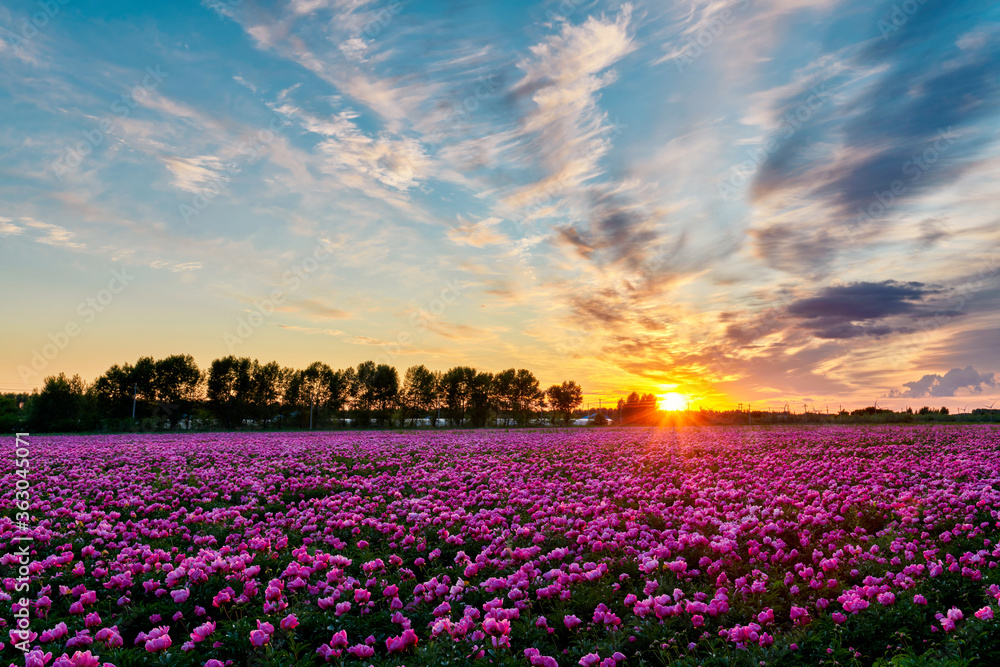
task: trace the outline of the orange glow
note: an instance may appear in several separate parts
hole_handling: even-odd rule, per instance
[[[674,392],[670,392],[659,396],[658,404],[659,410],[670,411],[682,411],[686,409],[689,399],[686,395]]]

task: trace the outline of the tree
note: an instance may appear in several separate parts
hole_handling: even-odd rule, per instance
[[[303,413],[308,412],[310,416],[309,421],[309,426],[311,430],[314,424],[319,422],[321,416],[319,413],[329,404],[331,396],[331,388],[334,378],[334,372],[327,364],[320,362],[314,362],[301,372],[299,396],[302,406]]]
[[[156,363],[152,357],[140,357],[132,368],[132,379],[134,395],[136,402],[136,417],[140,419],[151,414],[151,409],[156,400]]]
[[[553,385],[546,391],[549,401],[555,411],[563,413],[564,424],[568,425],[572,411],[582,403],[582,389],[575,382],[571,381],[565,381],[560,385]]]
[[[498,419],[503,418],[506,426],[513,417],[517,402],[516,387],[517,370],[510,368],[494,375],[492,379],[492,399],[498,414]]]
[[[0,395],[0,432],[6,433],[24,431],[27,427],[29,394],[25,393],[5,393]]]
[[[111,366],[105,373],[94,381],[91,390],[96,399],[99,412],[106,418],[123,420],[131,417],[133,398],[133,367],[127,363],[122,366],[116,364]]]
[[[376,412],[378,426],[384,426],[387,420],[391,423],[392,411],[396,408],[399,392],[399,378],[396,369],[386,364],[379,364],[376,368],[372,380],[372,394],[373,402]]]
[[[357,381],[356,370],[352,367],[348,367],[337,372],[337,379],[340,391],[335,394],[331,391],[331,401],[335,403],[335,410],[341,412],[354,404],[356,397]]]
[[[279,414],[288,380],[288,376],[275,360],[262,365],[254,360],[251,366],[251,391],[250,400],[252,417],[264,428]]]
[[[539,381],[530,370],[518,369],[513,384],[513,410],[518,424],[523,426],[530,421],[531,414],[540,409],[545,395],[540,389]]]
[[[655,423],[657,416],[657,399],[653,393],[641,395],[633,391],[624,401],[619,400],[618,406],[621,412],[622,424],[641,425]]]
[[[404,409],[404,419],[409,415],[413,420],[419,415],[423,415],[433,410],[436,406],[438,380],[434,373],[429,370],[423,365],[409,367],[405,373],[401,395],[401,399]]]
[[[242,425],[247,416],[249,405],[251,401],[253,383],[252,372],[253,362],[248,358],[238,358],[231,355],[225,358],[213,360],[208,371],[207,386],[207,398],[212,409],[218,419],[227,427]]]
[[[335,417],[339,418],[345,406],[351,400],[354,381],[354,368],[350,368],[333,371],[327,375],[327,400],[326,407],[332,412]]]
[[[189,415],[197,398],[203,379],[202,374],[191,355],[171,355],[154,363],[152,388],[157,410],[164,413],[174,427],[183,415]]]
[[[445,372],[441,378],[441,392],[447,415],[453,426],[461,426],[464,422],[470,398],[471,390],[476,374],[475,370],[470,367],[455,367]]]
[[[77,431],[91,426],[83,422],[86,412],[86,385],[78,374],[69,379],[63,372],[56,376],[46,377],[41,392],[32,396],[29,403],[28,422],[32,431],[43,432]]]
[[[370,425],[372,413],[375,405],[375,378],[377,367],[373,361],[366,361],[359,364],[353,378],[354,412],[354,426],[365,427]]]
[[[487,372],[479,372],[474,375],[469,385],[469,391],[468,410],[470,414],[472,427],[484,427],[488,424],[490,410],[493,405],[492,400],[493,393],[492,388],[494,376]]]

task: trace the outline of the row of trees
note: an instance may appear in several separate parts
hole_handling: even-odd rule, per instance
[[[403,427],[417,424],[484,427],[489,425],[520,426],[562,419],[565,424],[582,400],[582,389],[572,380],[542,390],[532,371],[512,368],[494,374],[462,365],[445,371],[433,371],[420,364],[407,369],[401,379],[395,367],[366,360],[356,367],[335,370],[321,361],[302,369],[285,368],[277,362],[230,356],[212,361],[207,370],[200,370],[191,355],[174,355],[158,360],[145,356],[133,364],[114,365],[89,385],[76,376],[68,378],[63,374],[46,378],[41,392],[28,395],[6,395],[0,405],[0,425],[7,431],[23,427],[35,431],[122,430],[138,422],[149,428],[247,427],[317,428],[348,424],[358,427]]]

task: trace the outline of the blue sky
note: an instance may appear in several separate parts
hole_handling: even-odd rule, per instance
[[[857,2],[780,0],[601,3],[586,1],[491,3],[336,0],[129,3],[50,0],[0,6],[0,255],[8,303],[0,381],[3,390],[31,387],[58,370],[92,379],[110,365],[146,356],[192,353],[201,364],[231,353],[300,367],[318,359],[340,368],[369,358],[397,366],[531,368],[546,384],[573,377],[594,401],[634,389],[685,393],[697,404],[890,405],[981,407],[1000,396],[1000,260],[997,216],[1000,7],[990,2]]]

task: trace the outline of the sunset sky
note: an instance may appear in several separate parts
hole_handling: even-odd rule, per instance
[[[230,353],[299,368],[319,359],[337,368],[371,359],[396,366],[528,368],[546,385],[575,378],[593,403],[637,391],[683,393],[696,406],[814,407],[913,406],[985,407],[1000,397],[1000,3],[965,1],[750,0],[493,2],[349,0],[150,2],[48,0],[0,5],[0,265],[4,284],[0,391],[28,390],[60,370],[92,380],[112,364],[190,352],[201,366]]]

